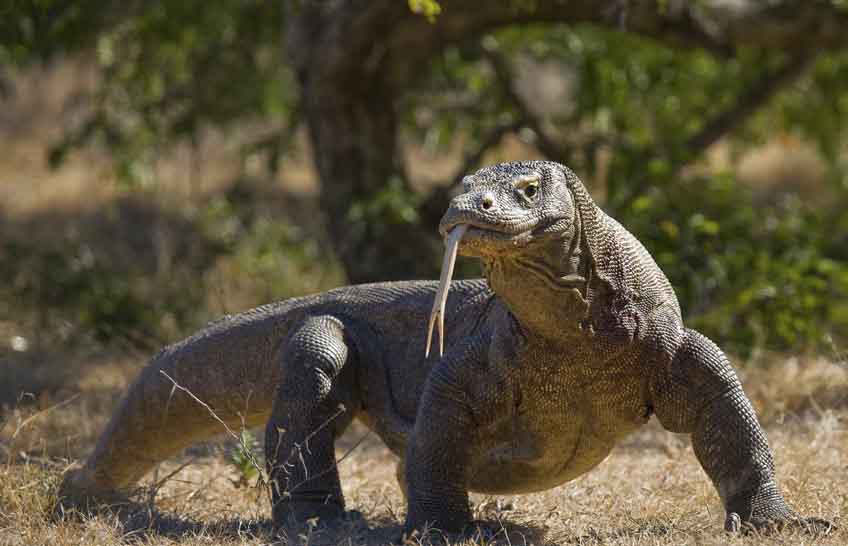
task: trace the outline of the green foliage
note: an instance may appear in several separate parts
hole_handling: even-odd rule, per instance
[[[107,5],[97,0],[6,0],[0,7],[0,66],[11,64],[21,65],[37,60],[45,60],[57,54],[90,46],[97,33],[115,17],[115,5]]]
[[[118,338],[129,339],[145,347],[157,345],[161,340],[156,327],[163,315],[172,315],[178,320],[183,319],[198,295],[188,291],[168,305],[168,297],[155,303],[146,297],[139,282],[141,272],[133,272],[118,267],[79,242],[69,241],[62,247],[50,248],[16,242],[7,242],[0,248],[2,277],[10,281],[4,288],[4,299],[14,300],[19,314],[30,308],[48,311],[56,316],[44,317],[43,321],[63,319],[76,331],[81,331],[101,341]],[[36,326],[43,329],[56,324],[43,323]]]
[[[118,223],[104,225],[100,217],[88,221],[83,234],[56,241],[0,240],[0,277],[7,280],[0,288],[0,311],[8,306],[16,323],[25,324],[28,314],[35,317],[37,331],[61,331],[62,341],[95,339],[100,342],[125,342],[150,351],[203,325],[222,311],[236,311],[220,301],[221,285],[243,286],[239,300],[246,307],[315,292],[344,283],[344,276],[338,264],[302,229],[285,220],[272,220],[272,210],[257,210],[258,197],[237,185],[227,193],[215,197],[193,214],[179,214],[158,221],[173,246],[165,266],[159,265],[161,249],[149,243],[147,234],[141,234],[141,241],[111,240],[100,232],[120,233],[124,230],[138,230],[137,218],[145,215],[130,207],[105,213]]]
[[[229,261],[229,275],[250,279],[258,293],[254,295],[257,304],[315,292],[342,284],[344,280],[344,274],[340,266],[307,230],[297,226],[284,218],[276,218],[271,211],[258,212],[254,196],[242,194],[241,186],[237,185],[226,194],[213,198],[201,211],[198,219],[202,232],[220,247],[220,259]]]
[[[119,178],[124,184],[147,185],[154,183],[152,165],[175,142],[194,139],[207,127],[227,128],[235,122],[258,121],[276,130],[257,144],[269,155],[269,164],[276,165],[288,142],[285,137],[294,99],[291,75],[285,63],[282,48],[282,2],[227,0],[213,2],[165,0],[124,7],[119,3],[82,3],[75,7],[45,0],[13,10],[0,47],[0,66],[5,60],[19,64],[55,53],[52,48],[41,48],[44,43],[63,47],[65,52],[89,46],[103,78],[93,100],[93,111],[51,148],[50,163],[58,167],[69,151],[85,143],[103,144],[111,153]],[[83,26],[83,21],[105,21],[102,25]]]
[[[354,202],[349,206],[347,218],[353,226],[374,226],[378,228],[372,231],[377,235],[382,235],[386,230],[395,228],[404,224],[415,224],[419,219],[417,208],[420,197],[415,195],[410,196],[402,180],[396,177],[389,180],[385,186],[375,193],[367,200]]]
[[[429,21],[434,22],[439,13],[441,13],[441,6],[436,0],[408,0],[408,4],[410,9],[413,13],[420,14],[427,18]]]
[[[837,332],[848,332],[848,272],[844,231],[835,238],[830,226],[848,225],[848,215],[843,211],[827,211],[805,205],[796,195],[774,204],[756,206],[748,190],[727,175],[671,182],[661,190],[653,189],[636,199],[623,214],[623,220],[640,238],[672,281],[690,325],[717,339],[737,353],[746,354],[757,347],[775,350],[827,350]]]

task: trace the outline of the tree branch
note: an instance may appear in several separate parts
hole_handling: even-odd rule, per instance
[[[551,137],[547,133],[544,128],[542,119],[528,106],[515,87],[511,68],[508,61],[494,45],[484,43],[483,48],[484,55],[490,64],[506,98],[519,112],[527,127],[533,131],[537,138],[536,145],[540,152],[551,160],[563,162],[571,155],[569,150],[560,145]]]
[[[477,167],[480,163],[485,153],[495,146],[498,145],[504,136],[517,131],[527,124],[526,119],[521,118],[511,121],[499,124],[491,128],[481,140],[479,145],[471,152],[466,154],[461,166],[452,179],[454,185],[461,182],[463,177]]]
[[[658,156],[671,162],[672,176],[676,175],[687,165],[701,156],[706,149],[749,119],[757,111],[761,108],[778,92],[801,76],[815,58],[815,53],[803,51],[796,54],[778,68],[768,72],[744,91],[730,107],[718,113],[684,143],[682,153],[676,156]],[[646,173],[642,172],[628,180],[627,188],[620,190],[617,201],[609,204],[619,209],[625,208],[644,192],[649,184]],[[644,164],[658,155],[651,150],[643,150],[641,154]]]
[[[590,24],[649,37],[676,47],[703,48],[723,57],[729,56],[740,47],[770,48],[786,51],[834,50],[848,46],[848,11],[831,1],[795,0],[777,0],[766,2],[759,0],[662,0],[575,0],[567,2],[560,0],[534,0],[525,7],[517,6],[515,0],[491,0],[483,10],[477,3],[454,0],[441,0],[442,11],[433,24],[420,16],[402,17],[394,19],[393,31],[387,38],[387,49],[401,53],[391,57],[392,72],[407,81],[416,75],[417,66],[435,51],[453,43],[466,42],[478,36],[504,26],[534,23]]]
[[[690,159],[697,157],[713,144],[725,135],[743,123],[777,93],[786,86],[797,80],[811,64],[815,57],[815,54],[804,51],[795,55],[778,68],[764,75],[740,96],[734,104],[707,122],[700,131],[688,139],[684,145],[685,155],[684,163]]]

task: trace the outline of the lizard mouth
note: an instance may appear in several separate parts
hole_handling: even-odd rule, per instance
[[[447,238],[451,231],[460,226],[466,226],[465,244],[475,240],[511,241],[525,237],[532,230],[532,226],[520,226],[512,227],[508,230],[488,224],[465,218],[461,218],[453,221],[445,222],[440,225],[439,230],[443,237]]]
[[[529,226],[519,226],[511,232],[500,230],[496,227],[465,218],[458,218],[451,221],[443,221],[439,229],[445,240],[445,248],[439,284],[434,300],[429,319],[425,349],[425,358],[429,357],[433,336],[434,327],[437,331],[439,339],[439,357],[444,354],[444,314],[449,288],[461,242],[464,255],[482,255],[493,252],[503,253],[504,246],[521,247],[533,240],[533,228]]]
[[[439,356],[443,356],[444,348],[444,314],[447,298],[456,260],[460,246],[460,241],[463,241],[463,248],[469,250],[482,249],[487,246],[486,243],[491,241],[510,242],[515,245],[519,245],[523,239],[532,238],[528,231],[515,234],[499,231],[470,222],[457,222],[440,225],[440,232],[445,236],[445,249],[438,288],[434,300],[429,319],[425,349],[425,358],[429,357],[432,344],[434,327],[437,331],[439,339]]]
[[[468,219],[459,219],[441,223],[439,230],[445,239],[445,249],[438,288],[434,300],[429,319],[425,349],[425,358],[429,357],[435,327],[439,338],[439,357],[444,353],[444,314],[449,288],[461,242],[463,254],[474,255],[483,255],[495,252],[503,254],[506,246],[518,249],[532,243],[537,238],[543,238],[552,231],[558,231],[564,219],[557,219],[541,226],[526,226],[513,232],[508,232]]]

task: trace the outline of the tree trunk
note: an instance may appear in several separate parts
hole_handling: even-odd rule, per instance
[[[385,42],[402,19],[413,17],[404,2],[348,3],[329,11],[314,5],[305,5],[289,31],[289,47],[296,67],[304,110],[309,129],[315,164],[321,181],[320,205],[327,216],[327,228],[350,281],[355,283],[384,280],[387,275],[393,280],[431,274],[435,268],[436,226],[424,226],[395,217],[390,204],[375,203],[375,196],[393,180],[398,181],[394,191],[405,191],[405,178],[398,143],[397,97],[401,90],[392,63],[393,52],[388,50]]]

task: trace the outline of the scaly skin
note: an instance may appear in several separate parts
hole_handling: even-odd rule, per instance
[[[408,500],[407,531],[429,525],[457,533],[471,520],[467,492],[522,493],[548,489],[583,474],[601,462],[618,441],[656,415],[668,430],[691,434],[696,455],[725,503],[728,530],[784,524],[827,524],[797,517],[784,501],[775,482],[773,460],[765,436],[735,374],[722,352],[708,338],[683,326],[679,305],[668,281],[639,241],[595,205],[579,180],[568,168],[552,162],[519,162],[485,168],[464,180],[465,192],[453,200],[440,225],[443,235],[459,224],[469,225],[458,252],[482,259],[487,279],[454,282],[446,307],[447,353],[424,358],[425,326],[437,283],[424,281],[353,286],[266,306],[219,321],[155,357],[130,389],[86,464],[67,475],[60,493],[72,502],[109,498],[132,485],[157,462],[221,430],[208,411],[172,384],[163,372],[211,406],[231,426],[266,424],[266,454],[273,486],[273,518],[276,526],[314,516],[326,519],[343,514],[344,507],[332,443],[355,416],[363,420],[401,459],[399,477]]]

